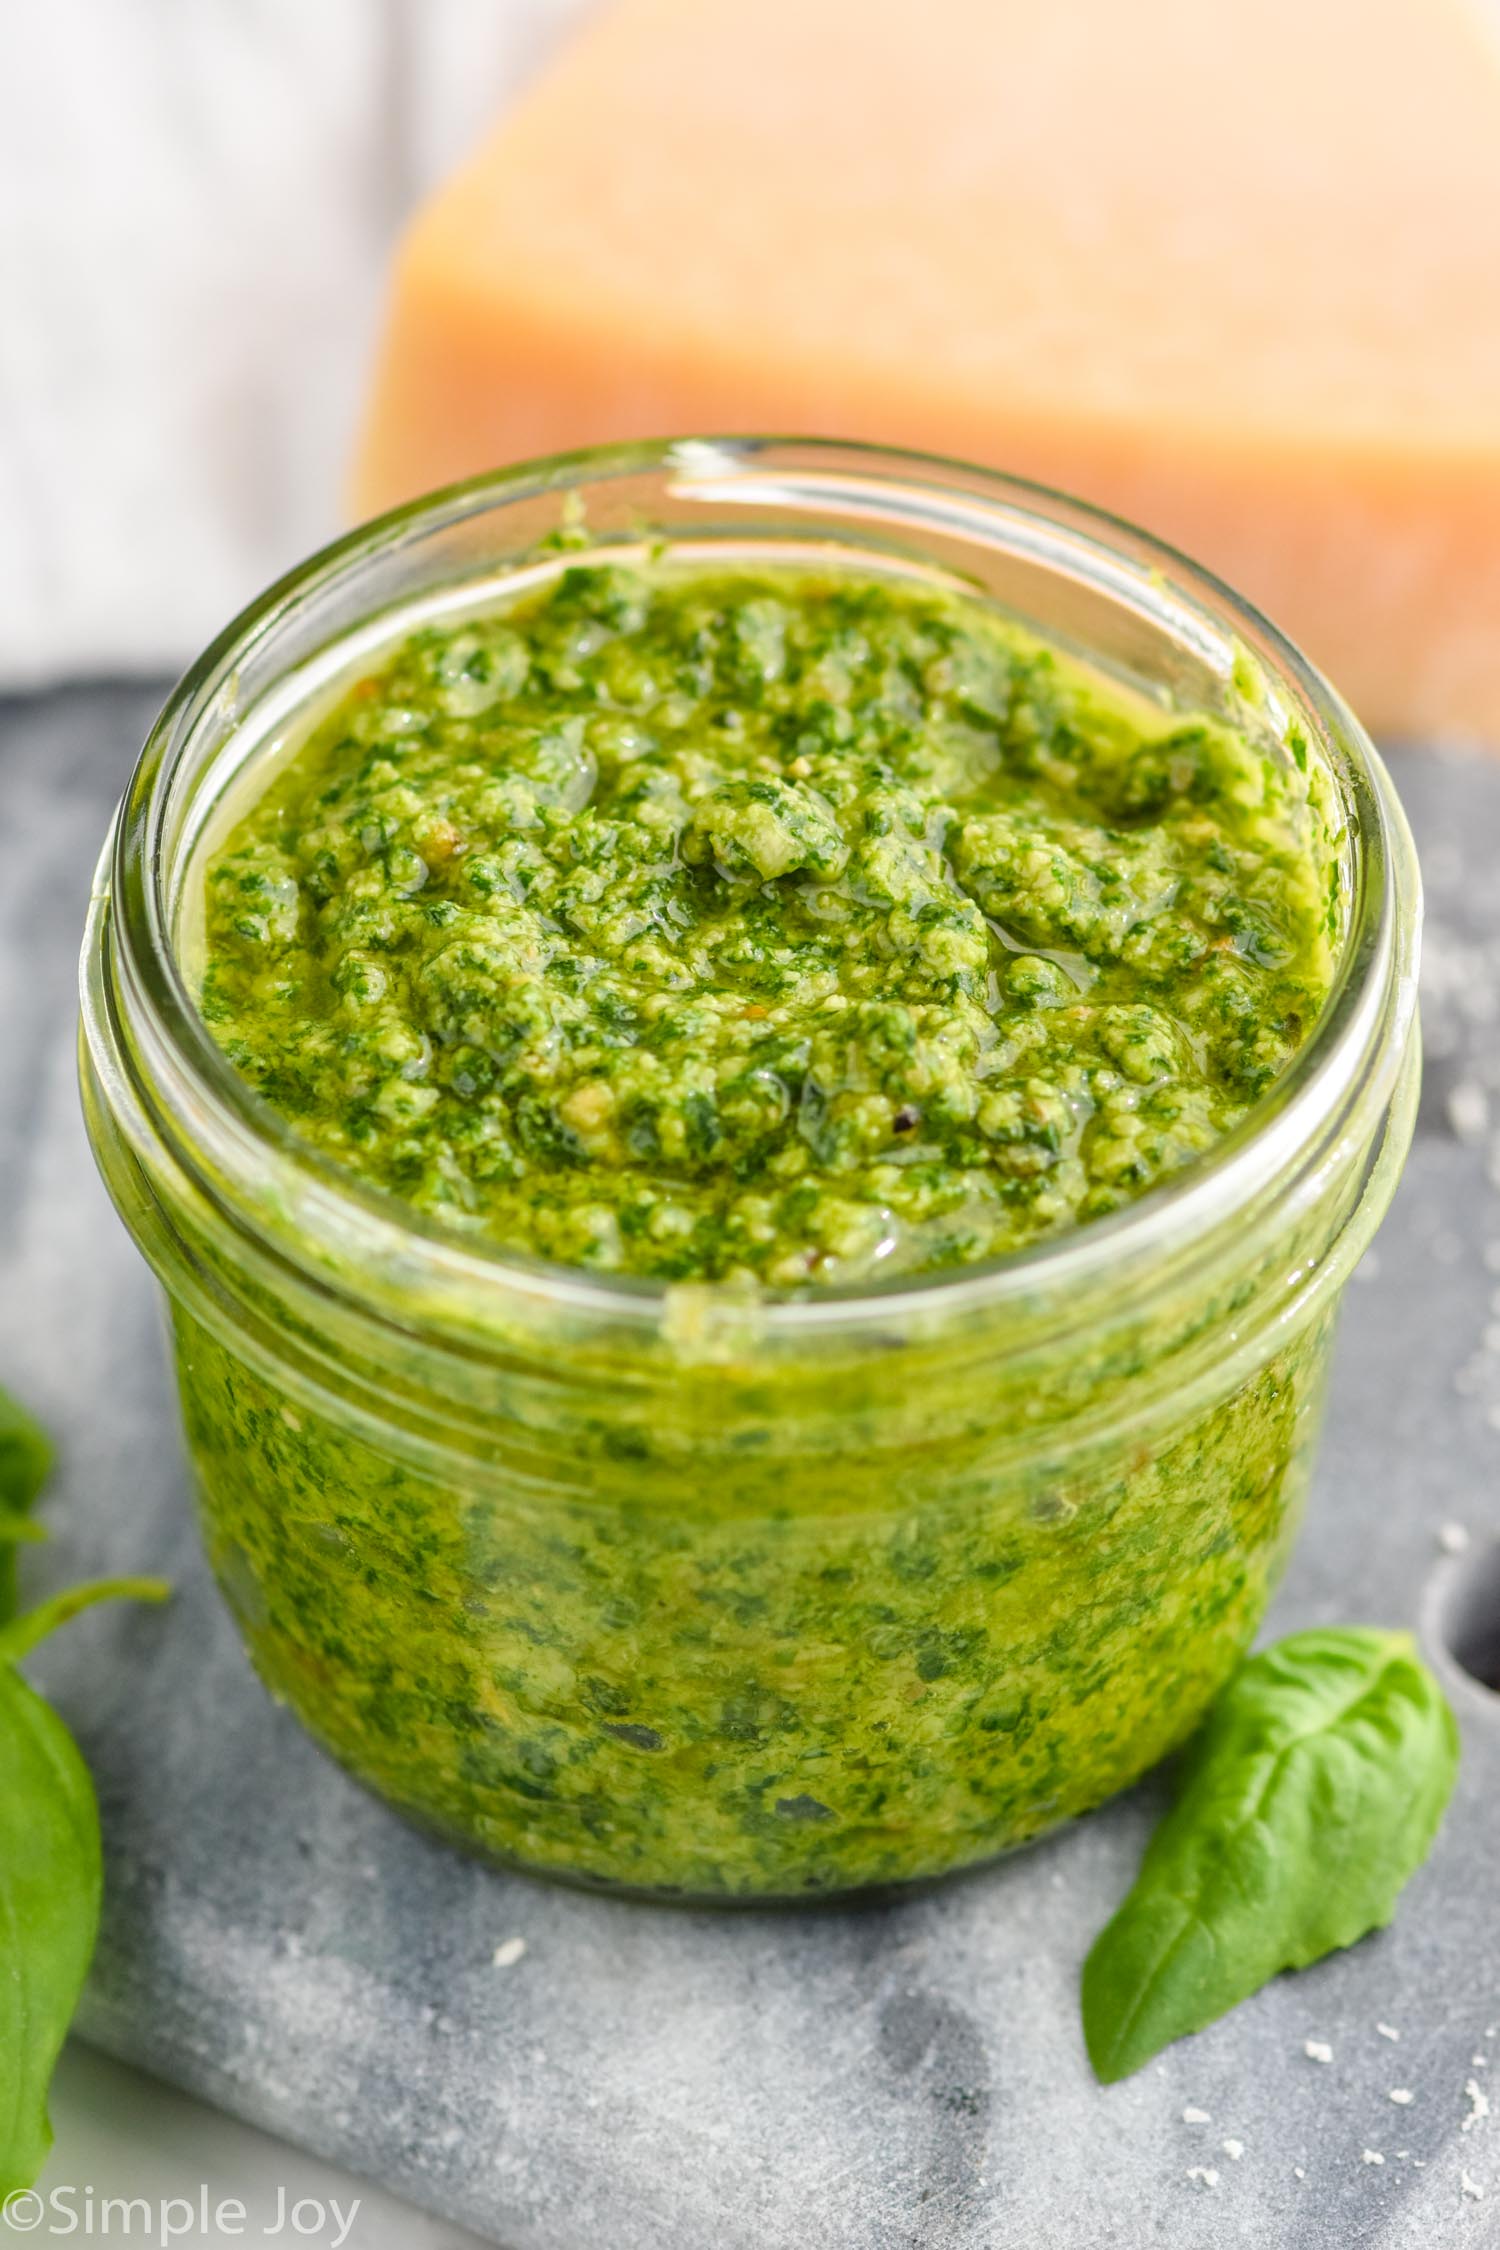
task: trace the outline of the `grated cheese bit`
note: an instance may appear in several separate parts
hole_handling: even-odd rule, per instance
[[[1462,1142],[1472,1145],[1484,1140],[1489,1123],[1489,1103],[1484,1087],[1466,1079],[1454,1085],[1450,1092],[1447,1103],[1448,1120],[1455,1135]]]

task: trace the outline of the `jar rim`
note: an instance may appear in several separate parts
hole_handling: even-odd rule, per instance
[[[149,733],[100,863],[84,967],[85,1032],[98,1045],[89,962],[107,948],[119,1007],[141,1052],[177,1083],[221,1182],[251,1181],[295,1210],[298,1236],[330,1253],[341,1271],[393,1271],[472,1307],[500,1301],[657,1327],[685,1297],[742,1300],[743,1289],[569,1268],[473,1239],[337,1166],[308,1145],[227,1061],[198,1009],[177,952],[169,814],[178,770],[206,713],[235,709],[239,671],[252,650],[265,648],[303,606],[338,582],[429,537],[523,500],[577,497],[646,473],[748,513],[786,498],[824,509],[840,531],[877,516],[919,543],[925,529],[1068,564],[1098,593],[1174,631],[1222,670],[1248,652],[1260,692],[1309,734],[1336,789],[1349,836],[1353,892],[1333,985],[1301,1048],[1238,1125],[1166,1182],[1113,1213],[981,1262],[799,1292],[753,1291],[757,1327],[765,1337],[857,1332],[906,1317],[964,1315],[1055,1290],[1086,1289],[1125,1267],[1156,1266],[1231,1220],[1331,1134],[1362,1097],[1380,1107],[1389,1097],[1415,1018],[1420,889],[1414,849],[1394,787],[1369,738],[1333,688],[1279,629],[1209,571],[1123,519],[1032,481],[927,453],[818,438],[730,436],[631,442],[589,448],[481,474],[399,506],[316,552],[242,609],[179,680]],[[589,542],[576,559],[610,551]]]

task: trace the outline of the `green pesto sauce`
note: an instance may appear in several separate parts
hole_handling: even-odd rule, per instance
[[[209,859],[201,1009],[228,1058],[323,1156],[452,1227],[547,1261],[670,1279],[753,1280],[780,1289],[955,1266],[995,1256],[1111,1210],[1166,1180],[1240,1121],[1286,1066],[1327,992],[1331,905],[1302,778],[1225,726],[1126,703],[967,596],[877,578],[570,567],[544,592],[489,619],[416,632],[329,712]]]
[[[749,1401],[727,1390],[719,1430],[705,1396],[653,1401],[654,1420],[595,1392],[557,1402],[544,1442],[527,1447],[521,1399],[488,1471],[435,1478],[331,1409],[312,1411],[179,1309],[176,1330],[179,1379],[209,1554],[262,1677],[342,1763],[406,1814],[490,1858],[610,1886],[709,1898],[795,1897],[935,1876],[1024,1842],[1128,1786],[1188,1736],[1251,1642],[1299,1521],[1323,1391],[1330,1327],[1325,1316],[1209,1411],[1157,1410],[1145,1429],[1079,1456],[1044,1440],[1023,1468],[995,1469],[992,1455],[1025,1409],[1012,1384],[877,1365],[848,1405],[845,1455],[834,1462],[803,1434],[806,1396],[768,1384],[758,1427]]]
[[[1171,1177],[1247,1114],[1303,1039],[1330,979],[1330,853],[1295,752],[1283,766],[1227,726],[1126,701],[966,596],[873,578],[577,567],[503,615],[416,633],[324,715],[207,857],[201,1005],[227,1057],[326,1160],[484,1243],[600,1271],[796,1288],[964,1265],[1084,1223]],[[406,1437],[399,1366],[387,1405],[357,1414],[330,1375],[302,1387],[179,1305],[178,1369],[211,1555],[263,1675],[343,1761],[402,1809],[491,1856],[606,1883],[705,1896],[797,1895],[933,1874],[1026,1839],[1129,1782],[1188,1733],[1254,1633],[1299,1511],[1326,1360],[1328,1319],[1291,1332],[1224,1396],[1178,1401],[1175,1355],[1249,1317],[1261,1262],[1288,1269],[1319,1245],[1247,1242],[1245,1266],[1124,1343],[1073,1335],[1032,1358],[900,1333],[810,1367],[744,1363],[592,1371],[584,1349],[533,1368],[523,1344],[464,1375],[486,1442],[440,1466]],[[1073,1406],[1096,1411],[1090,1444],[1073,1442]]]

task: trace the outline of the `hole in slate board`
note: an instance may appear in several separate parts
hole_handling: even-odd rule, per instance
[[[1475,1554],[1454,1580],[1441,1613],[1442,1640],[1457,1664],[1475,1681],[1493,1692],[1500,1693],[1500,1543]]]

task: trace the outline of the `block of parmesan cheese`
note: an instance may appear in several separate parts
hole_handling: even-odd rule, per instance
[[[1378,730],[1500,737],[1500,59],[1464,0],[613,0],[413,223],[402,246],[354,484],[361,513],[488,465],[609,438],[761,429],[913,444],[1040,477],[1127,515],[1215,567],[1291,632]]]

